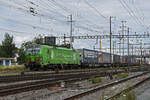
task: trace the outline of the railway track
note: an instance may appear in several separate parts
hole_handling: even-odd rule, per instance
[[[44,88],[51,87],[58,85],[60,85],[61,82],[65,82],[66,84],[72,82],[80,81],[83,80],[88,79],[94,76],[95,77],[101,77],[107,75],[104,73],[102,74],[93,74],[91,77],[91,74],[85,74],[81,75],[79,74],[71,76],[66,76],[58,77],[51,79],[47,79],[33,82],[29,82],[21,84],[10,85],[6,86],[0,86],[0,96],[5,96],[9,95],[23,92],[27,91],[36,90]],[[143,73],[139,75],[134,76],[124,80],[121,80],[121,82],[126,81],[133,78],[144,75],[148,72],[144,72],[146,73]],[[111,83],[106,86],[102,88],[105,88],[112,85],[116,84],[118,83]],[[117,73],[115,72],[112,74],[117,74],[118,72]],[[73,100],[71,99],[65,99],[68,100]]]
[[[117,71],[120,72],[118,71],[123,72],[135,72],[142,71],[146,71],[149,69],[145,68],[133,68],[129,69],[125,69],[117,70],[112,70],[115,71],[113,73],[110,69],[108,70],[109,69],[98,70],[78,71],[77,72],[73,71],[67,72],[51,73],[46,73],[26,74],[20,75],[4,76],[0,76],[0,83],[4,83],[15,82],[23,81],[34,80],[47,79],[59,77],[70,75],[81,74],[79,75],[86,74],[91,74],[95,73],[94,74],[98,73],[102,75],[102,74],[106,74],[112,72],[113,74],[115,72]]]
[[[15,82],[23,81],[34,80],[46,79],[60,77],[69,75],[73,75],[80,74],[80,75],[84,74],[88,74],[97,73],[96,71],[90,71],[84,72],[86,71],[81,71],[79,72],[75,72],[71,73],[71,72],[66,73],[68,72],[62,73],[47,73],[33,74],[28,74],[20,75],[6,76],[0,76],[0,83],[4,83]]]
[[[107,75],[109,74],[107,73],[116,74],[121,73],[126,71],[110,71],[112,72],[108,71],[110,72],[96,72],[88,73],[86,72],[78,74],[80,73],[72,74],[71,73],[67,74],[66,73],[62,75],[63,74],[57,74],[50,76],[49,77],[49,78],[41,80],[37,80],[32,82],[20,83],[19,83],[12,85],[4,86],[0,86],[0,96],[5,96],[18,93],[27,91],[41,89],[41,88],[45,88],[53,86],[58,85],[62,82],[67,82],[65,83],[69,82],[67,83],[83,80],[88,79],[92,77],[103,77]],[[121,80],[121,82],[131,79],[135,77],[137,77],[145,74],[147,73],[144,73],[139,75],[123,80]],[[109,86],[113,84],[117,84],[115,83],[111,83],[109,84],[107,85]],[[134,69],[133,73],[135,71]],[[105,87],[107,87],[106,85]]]
[[[76,100],[81,98],[85,96],[89,96],[87,95],[94,93],[103,89],[105,89],[109,87],[111,87],[118,84],[122,83],[135,78],[145,75],[150,72],[144,72],[144,73],[130,77],[129,78],[121,79],[121,80],[110,83],[107,84],[99,87],[97,87],[93,89],[91,89],[85,92],[83,92],[79,94],[69,97],[63,100]],[[113,97],[107,100],[112,100],[112,98],[114,98],[116,96],[120,95],[120,93],[118,94]],[[140,83],[135,86],[133,87],[135,87],[140,84],[142,83]],[[127,89],[130,90],[131,90],[131,88]],[[128,90],[123,90],[126,91]]]
[[[21,84],[10,85],[6,86],[0,86],[0,96],[5,96],[13,94],[22,92],[27,91],[39,89],[48,87],[58,85],[63,81],[64,82],[70,82],[68,83],[82,80],[88,79],[92,77],[101,77],[106,75],[106,73],[94,73],[92,74],[80,74],[70,75],[58,77],[53,78],[49,79],[42,80],[34,82],[29,82]],[[115,72],[112,74],[117,74],[118,72],[117,73]]]
[[[130,87],[126,89],[125,89],[122,91],[118,93],[107,99],[105,100],[114,100],[119,97],[120,97],[121,94],[125,94],[138,87],[143,84],[147,81],[150,80],[150,77],[147,77],[147,78],[141,81]]]

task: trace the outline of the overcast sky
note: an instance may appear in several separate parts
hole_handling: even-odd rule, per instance
[[[121,29],[121,21],[127,21],[125,25],[131,28],[131,35],[135,32],[142,34],[149,30],[150,15],[149,13],[150,9],[149,4],[150,4],[150,0],[0,0],[0,38],[0,42],[3,40],[5,32],[13,35],[15,39],[15,43],[17,44],[18,48],[22,42],[25,41],[31,40],[40,34],[45,35],[62,36],[65,34],[69,35],[70,30],[69,15],[73,14],[73,35],[94,35],[109,34],[109,17],[111,16],[116,17],[112,19],[112,28],[113,34],[118,34]],[[75,40],[74,45],[75,48],[88,48],[93,49],[93,45],[94,46],[99,49],[99,41],[97,44],[97,40]],[[103,40],[103,47],[108,47],[109,45],[108,40]],[[34,8],[35,13],[30,13],[30,8]],[[148,41],[148,39],[144,41]],[[114,39],[117,40],[119,39]]]

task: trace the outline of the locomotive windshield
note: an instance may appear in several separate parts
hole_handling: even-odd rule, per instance
[[[38,45],[33,45],[27,48],[26,49],[26,53],[29,54],[39,54],[40,52],[40,46]]]
[[[26,50],[27,54],[39,54],[40,52],[40,48],[27,48]]]

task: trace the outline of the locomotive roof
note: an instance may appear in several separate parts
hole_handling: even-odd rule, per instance
[[[48,48],[54,48],[66,50],[73,50],[75,49],[69,48],[62,47],[54,46],[42,45],[40,45]]]

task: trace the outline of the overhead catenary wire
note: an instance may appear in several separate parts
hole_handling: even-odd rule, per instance
[[[86,4],[94,10],[97,14],[103,18],[108,21],[108,18],[103,15],[98,9],[88,2],[88,0],[84,0]]]
[[[67,16],[57,11],[56,12],[56,8],[55,10],[51,5],[50,6],[48,2],[45,2],[45,0],[40,0],[40,3],[39,1],[40,4],[36,4],[36,3],[32,1],[33,3],[30,4],[34,4],[38,7],[35,9],[41,9],[39,8],[44,9],[41,11],[49,12],[50,13],[51,12],[63,17],[65,17]],[[30,3],[30,1],[26,0],[27,1]],[[50,8],[52,9],[49,9]]]
[[[98,29],[102,29],[103,26],[101,26],[95,23],[95,21],[91,22],[92,19],[90,17],[90,21],[89,19],[86,19],[89,17],[85,17],[79,14],[78,15],[78,16],[76,20],[77,23],[81,23],[85,24],[86,22],[86,25],[91,27],[92,26],[94,28]],[[81,8],[76,5],[74,6],[77,8],[74,8],[80,11],[79,9]],[[79,3],[80,0],[78,1],[78,5]],[[84,13],[88,13],[90,12],[86,12]],[[79,13],[78,11],[77,13]],[[94,22],[94,23],[93,24],[93,22]]]
[[[124,0],[119,0],[119,1],[123,7],[129,14],[135,21],[137,24],[141,25],[144,24],[140,21],[142,20],[139,20],[139,19],[135,14],[134,12],[128,5]]]
[[[66,15],[57,11],[56,9],[58,9],[55,7],[49,4],[49,2],[46,2],[45,0],[41,0],[44,4],[47,5],[47,7],[53,9],[53,12],[55,12],[62,16],[66,18]],[[55,11],[54,10],[55,10]]]
[[[0,27],[1,32],[2,31],[6,31],[19,34],[20,35],[26,34],[30,35],[35,34],[42,34],[38,32],[31,33],[33,32],[31,32],[19,31],[17,30],[4,28]],[[62,34],[64,34],[63,32]],[[59,33],[58,32],[58,34],[59,34]]]
[[[133,15],[140,23],[141,24],[143,24],[143,22],[137,15],[136,17],[135,11],[131,9],[129,5],[127,4],[125,0],[122,0],[123,2]]]
[[[27,23],[26,23],[16,20],[9,18],[1,16],[0,15],[0,19],[2,19],[13,22],[17,23],[31,27],[35,29],[39,29],[49,31],[51,30],[48,28],[43,27],[34,25]]]
[[[59,3],[54,0],[47,0],[49,1],[56,6],[57,6],[62,9],[66,12],[70,14],[71,12],[72,14],[72,11],[66,7],[65,7]],[[88,32],[89,30],[89,28],[86,27],[86,28],[82,26],[83,27],[79,27],[77,28],[81,28],[85,30],[86,29],[88,29]],[[95,30],[90,30],[90,31],[94,32],[92,31],[97,31]],[[88,21],[87,19],[86,21]],[[75,25],[75,27],[76,27],[76,26]]]
[[[66,7],[65,7],[59,3],[54,0],[47,0],[50,2],[56,6],[57,6],[62,9],[69,14],[73,13],[72,12],[71,10]],[[86,21],[90,22],[87,20],[86,20]],[[85,27],[84,29],[86,29]],[[78,28],[79,28],[79,27],[78,26]],[[83,27],[82,28],[83,30]]]
[[[10,6],[18,10],[24,11],[25,12],[30,13],[30,12],[21,8],[16,7],[11,5],[6,5],[9,6]],[[45,18],[45,16],[48,20],[50,18],[47,16],[41,15],[41,16]],[[85,30],[86,29],[88,29],[89,32],[89,29],[84,27],[84,29],[83,27],[79,27],[81,28]],[[39,14],[36,14],[36,17],[38,15],[39,18],[40,15]],[[94,31],[93,29],[92,32]],[[63,22],[65,22],[64,20]],[[34,27],[35,27],[35,26],[34,25]],[[91,30],[90,29],[90,31],[91,31]]]
[[[41,14],[38,13],[33,15],[29,10],[30,9],[24,9],[20,7],[16,7],[16,6],[5,3],[1,1],[0,0],[0,5],[10,7],[16,10],[18,10],[25,13],[25,12],[33,16],[38,17],[42,17],[46,19],[54,21],[65,22],[65,21],[60,19],[54,18],[53,17]]]
[[[22,34],[32,34],[34,33],[26,32],[18,31],[9,29],[3,28],[0,27],[0,30],[12,32]]]
[[[145,23],[145,16],[142,10],[141,11],[141,7],[138,7],[138,4],[135,5],[135,3],[130,3],[135,10],[135,11],[138,15],[143,23],[144,26],[146,26]],[[134,0],[134,2],[135,2],[135,1]],[[139,2],[139,4],[140,4],[140,3]]]
[[[72,15],[72,11],[69,11],[71,10],[63,6],[59,3],[54,0],[46,0],[48,1],[55,5],[56,6],[57,6],[62,9],[70,15],[71,13]]]

